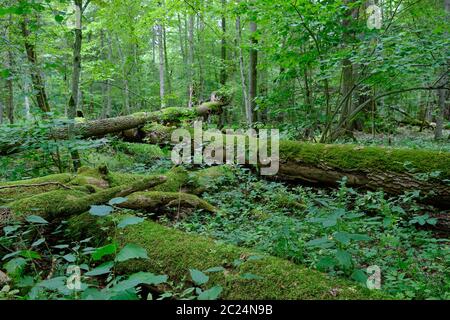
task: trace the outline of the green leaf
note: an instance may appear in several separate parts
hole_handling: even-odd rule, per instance
[[[120,262],[127,261],[127,260],[140,258],[144,259],[148,259],[148,257],[146,249],[134,244],[127,244],[119,253],[116,258],[116,261]]]
[[[58,290],[63,287],[65,288],[66,286],[66,277],[62,276],[61,277],[57,277],[50,279],[42,281],[35,286],[42,287],[43,287],[49,290]]]
[[[351,267],[352,263],[352,259],[351,254],[344,250],[337,250],[336,253],[336,258],[341,266],[345,268],[347,268]]]
[[[316,267],[320,270],[324,271],[328,269],[333,268],[336,264],[336,262],[334,258],[329,256],[321,258],[316,265]]]
[[[126,217],[119,222],[118,227],[122,229],[130,225],[133,225],[141,223],[145,220],[144,218],[136,217]]]
[[[198,296],[198,300],[217,300],[222,292],[223,290],[224,289],[220,286],[215,286],[203,292]]]
[[[196,269],[190,269],[190,274],[192,279],[194,283],[198,285],[202,285],[208,282],[209,281],[209,277],[202,272]]]
[[[158,285],[162,283],[167,282],[168,278],[166,275],[156,275],[152,273],[146,272],[139,272],[132,275],[126,280],[120,282],[115,285],[111,290],[118,291],[125,291],[129,289],[133,288],[140,284],[153,285]]]
[[[101,217],[106,216],[113,212],[113,208],[109,206],[101,205],[99,206],[91,206],[89,213],[94,216],[99,216]]]
[[[45,242],[45,239],[43,238],[40,239],[32,243],[31,247],[36,247]]]
[[[358,270],[354,270],[351,276],[352,279],[358,282],[365,284],[367,283],[367,280],[368,278],[366,274],[363,270],[359,269]]]
[[[334,238],[341,243],[345,245],[350,243],[351,238],[350,237],[349,233],[345,232],[338,232],[334,234]]]
[[[97,267],[86,273],[84,274],[87,276],[96,276],[105,274],[109,273],[113,266],[114,266],[114,262],[112,261],[108,261],[110,262],[106,262]]]
[[[72,263],[76,261],[76,257],[72,254],[66,254],[68,255],[64,255],[63,257],[67,262]]]
[[[122,197],[116,197],[118,198],[114,198],[109,201],[108,204],[112,206],[115,205],[123,203],[127,201],[129,199]]]
[[[373,239],[369,236],[365,234],[351,234],[350,236],[352,240],[359,241],[369,241]]]
[[[27,262],[24,258],[20,257],[18,257],[7,262],[4,266],[5,269],[8,274],[8,275],[13,276],[20,275],[22,271],[27,263]]]
[[[34,251],[28,250],[22,250],[24,251],[20,251],[20,253],[19,253],[22,257],[30,259],[41,259],[41,258],[40,254]]]
[[[42,218],[42,217],[34,215],[29,215],[31,216],[27,216],[25,220],[30,223],[39,224],[48,224],[49,222]]]
[[[321,238],[320,238],[309,241],[305,244],[308,247],[312,247],[329,248],[335,245],[334,244],[334,243],[330,241],[325,237]]]
[[[92,253],[92,257],[94,261],[96,261],[101,260],[104,256],[112,254],[115,254],[117,250],[117,245],[114,243],[112,243],[102,247],[98,248]]]

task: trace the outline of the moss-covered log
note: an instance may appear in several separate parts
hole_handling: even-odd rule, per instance
[[[335,185],[344,177],[348,177],[347,186],[358,187],[374,190],[382,190],[391,194],[402,194],[406,191],[418,190],[425,199],[436,204],[449,206],[450,202],[450,190],[448,182],[450,178],[450,154],[446,152],[378,147],[369,147],[350,145],[336,145],[312,144],[289,141],[281,141],[280,146],[280,169],[277,177],[284,180],[299,181],[329,185]]]
[[[297,141],[280,141],[280,167],[276,178],[282,180],[304,182],[323,185],[335,186],[346,176],[348,186],[374,190],[382,190],[390,194],[402,194],[406,191],[419,190],[425,201],[447,207],[450,203],[450,153],[438,151],[383,147],[350,145],[334,145],[306,143]],[[168,133],[160,135],[153,135],[153,143],[162,136],[160,143],[167,143]],[[157,131],[149,128],[147,135]],[[167,126],[163,131],[168,130]]]
[[[214,213],[218,210],[207,202],[194,195],[181,192],[170,192],[148,191],[143,192],[136,192],[127,197],[127,201],[118,205],[118,207],[128,209],[153,212],[156,211],[165,211],[169,208],[176,209],[186,208],[197,209],[202,209],[206,211]],[[178,209],[177,214],[181,214]]]
[[[29,215],[38,215],[48,220],[59,219],[73,215],[80,214],[90,209],[91,205],[103,204],[113,198],[120,197],[125,197],[133,193],[151,188],[166,181],[166,176],[155,176],[153,177],[146,177],[135,182],[106,189],[90,194],[77,189],[65,190],[54,190],[42,193],[14,201],[5,205],[11,219],[20,220]]]
[[[225,271],[217,273],[209,273],[210,279],[208,283],[208,287],[219,285],[223,287],[222,299],[248,299],[252,300],[271,299],[376,299],[387,298],[378,292],[371,291],[361,288],[357,283],[335,278],[330,278],[324,274],[276,257],[261,255],[260,253],[230,245],[217,243],[213,240],[201,236],[191,235],[166,227],[150,221],[145,222],[128,228],[120,235],[120,239],[124,244],[133,243],[144,247],[147,251],[149,259],[143,260],[133,260],[118,267],[120,271],[126,273],[141,271],[147,271],[169,275],[170,279],[182,281],[184,276],[193,268],[204,270],[215,267],[223,267]],[[244,274],[257,276],[258,279],[246,280]],[[234,266],[233,262],[240,259],[242,263],[239,267]]]

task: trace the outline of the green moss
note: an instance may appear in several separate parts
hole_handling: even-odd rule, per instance
[[[362,171],[369,170],[389,171],[398,173],[417,172],[425,173],[426,172],[441,171],[441,178],[445,179],[450,177],[450,154],[445,152],[394,148],[374,147],[369,147],[353,145],[332,145],[304,143],[293,141],[280,141],[280,157],[284,160],[298,161],[308,164],[317,165],[321,164],[333,168],[340,168],[344,170],[358,170]]]
[[[61,186],[54,184],[52,185],[48,185],[32,187],[16,187],[12,188],[0,189],[0,205],[8,202],[14,201],[28,197],[45,192],[57,189],[61,189]],[[33,185],[54,182],[63,184],[67,184],[74,176],[68,173],[51,175],[43,177],[26,180],[17,181],[2,183],[1,182],[0,186],[14,186]]]
[[[189,174],[185,168],[181,167],[176,167],[164,174],[167,178],[166,182],[160,185],[159,185],[152,189],[153,191],[170,192],[179,192],[182,188],[182,187],[187,185],[189,181]]]
[[[354,283],[340,279],[332,279],[321,273],[276,257],[266,256],[259,260],[246,261],[241,265],[238,273],[235,267],[231,267],[234,260],[244,257],[248,257],[259,253],[234,246],[217,243],[210,239],[185,233],[162,226],[150,221],[147,221],[138,225],[129,227],[119,238],[122,243],[133,243],[146,248],[149,256],[148,260],[134,261],[126,263],[120,266],[120,271],[129,273],[139,271],[147,271],[169,275],[172,280],[182,281],[184,276],[188,275],[190,267],[203,270],[213,267],[222,266],[228,268],[225,273],[211,274],[208,286],[221,285],[224,289],[222,299],[248,299],[252,300],[273,299],[362,299],[385,298],[380,293],[370,292]],[[245,273],[250,273],[262,278],[258,280],[246,280],[239,276]],[[332,292],[338,292],[334,296]]]
[[[123,142],[116,145],[117,149],[125,153],[133,156],[134,162],[146,163],[150,163],[152,160],[164,158],[166,156],[162,150],[159,146],[150,144],[134,143],[127,143]]]
[[[146,210],[148,211],[165,209],[168,207],[176,208],[183,207],[202,209],[211,212],[216,212],[216,208],[207,202],[194,195],[180,192],[171,192],[149,191],[143,192],[136,192],[127,197],[128,200],[124,203],[119,205],[119,207],[137,210]]]
[[[104,189],[109,187],[110,185],[108,178],[108,170],[106,166],[101,166],[96,168],[84,167],[80,168],[77,175],[70,183],[73,185],[90,185],[100,189]]]
[[[13,210],[14,213],[19,216],[34,215],[40,215],[44,217],[51,217],[53,216],[49,213],[62,211],[66,208],[68,203],[73,203],[81,200],[87,194],[83,192],[75,190],[54,190],[19,200],[8,204],[7,207]]]

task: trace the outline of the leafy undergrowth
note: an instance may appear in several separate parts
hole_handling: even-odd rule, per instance
[[[331,191],[301,187],[290,188],[280,183],[263,181],[244,169],[236,169],[236,179],[227,177],[210,188],[203,198],[222,210],[216,215],[208,215],[200,211],[173,225],[185,231],[207,235],[236,245],[253,248],[315,268],[333,275],[352,279],[366,286],[368,277],[375,271],[381,271],[381,289],[401,299],[450,299],[450,240],[427,230],[427,226],[435,225],[437,220],[431,216],[434,209],[418,205],[415,200],[420,194],[411,193],[395,198],[389,198],[381,192],[358,192],[345,186],[344,180],[338,190]]]
[[[148,260],[147,250],[134,243],[120,244],[116,234],[131,226],[142,223],[145,219],[131,212],[126,213],[115,207],[127,198],[115,198],[110,201],[108,205],[92,206],[88,216],[93,217],[98,225],[95,236],[75,241],[71,240],[69,222],[65,221],[59,224],[50,223],[39,216],[29,215],[25,222],[5,225],[0,232],[0,266],[0,299],[47,300],[145,300],[182,299],[215,300],[221,296],[222,286],[210,286],[208,273],[221,271],[216,265],[203,271],[191,268],[181,280],[172,281],[167,275],[148,272],[138,272],[130,274],[122,274],[117,271],[118,266],[126,261]]]

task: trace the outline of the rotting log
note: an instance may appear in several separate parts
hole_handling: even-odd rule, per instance
[[[4,206],[7,210],[10,219],[17,220],[21,220],[30,215],[38,215],[45,219],[51,220],[56,219],[62,219],[74,215],[80,214],[89,210],[92,205],[103,204],[113,198],[120,197],[125,197],[133,193],[151,188],[166,181],[166,176],[153,176],[144,178],[132,183],[105,189],[91,194],[78,190],[55,190],[38,194],[30,197],[25,198],[8,203]]]
[[[280,141],[280,163],[279,170],[275,178],[285,181],[296,181],[327,186],[337,186],[343,178],[347,176],[347,186],[371,190],[383,190],[389,194],[400,195],[407,191],[413,191],[418,190],[424,201],[443,207],[450,207],[450,152],[427,150],[419,150],[403,148],[380,147],[374,146],[313,144],[296,141]],[[147,137],[151,136],[150,141],[155,144],[160,137],[159,144],[167,144],[169,135],[167,126],[163,129],[153,127],[148,127],[145,133]]]
[[[450,153],[435,151],[349,145],[335,145],[313,144],[290,141],[281,141],[280,146],[280,169],[276,177],[283,180],[310,182],[335,186],[342,178],[347,177],[347,185],[351,187],[358,187],[371,190],[383,190],[387,193],[399,195],[407,191],[419,191],[425,201],[442,206],[450,206],[450,188],[448,183],[450,178]]]
[[[126,262],[118,266],[118,271],[122,273],[131,273],[141,271],[146,271],[168,275],[171,280],[182,281],[192,268],[203,270],[220,266],[224,268],[223,272],[209,273],[210,279],[208,283],[208,288],[219,284],[223,289],[220,299],[231,300],[248,299],[252,300],[275,299],[285,300],[310,299],[384,299],[389,297],[380,292],[370,291],[353,282],[336,278],[331,278],[324,274],[276,257],[264,255],[255,251],[215,242],[214,240],[200,236],[188,234],[146,220],[142,223],[128,228],[118,236],[122,244],[134,243],[141,246],[147,250],[149,259]],[[254,274],[258,279],[247,280],[242,274]],[[236,259],[241,259],[242,263],[239,267],[235,267],[233,263]]]
[[[127,201],[118,205],[118,207],[134,210],[147,211],[159,211],[171,208],[177,209],[184,208],[201,209],[213,213],[217,211],[215,207],[195,195],[181,192],[170,192],[148,191],[136,192],[127,197]],[[178,216],[182,214],[177,211]]]

